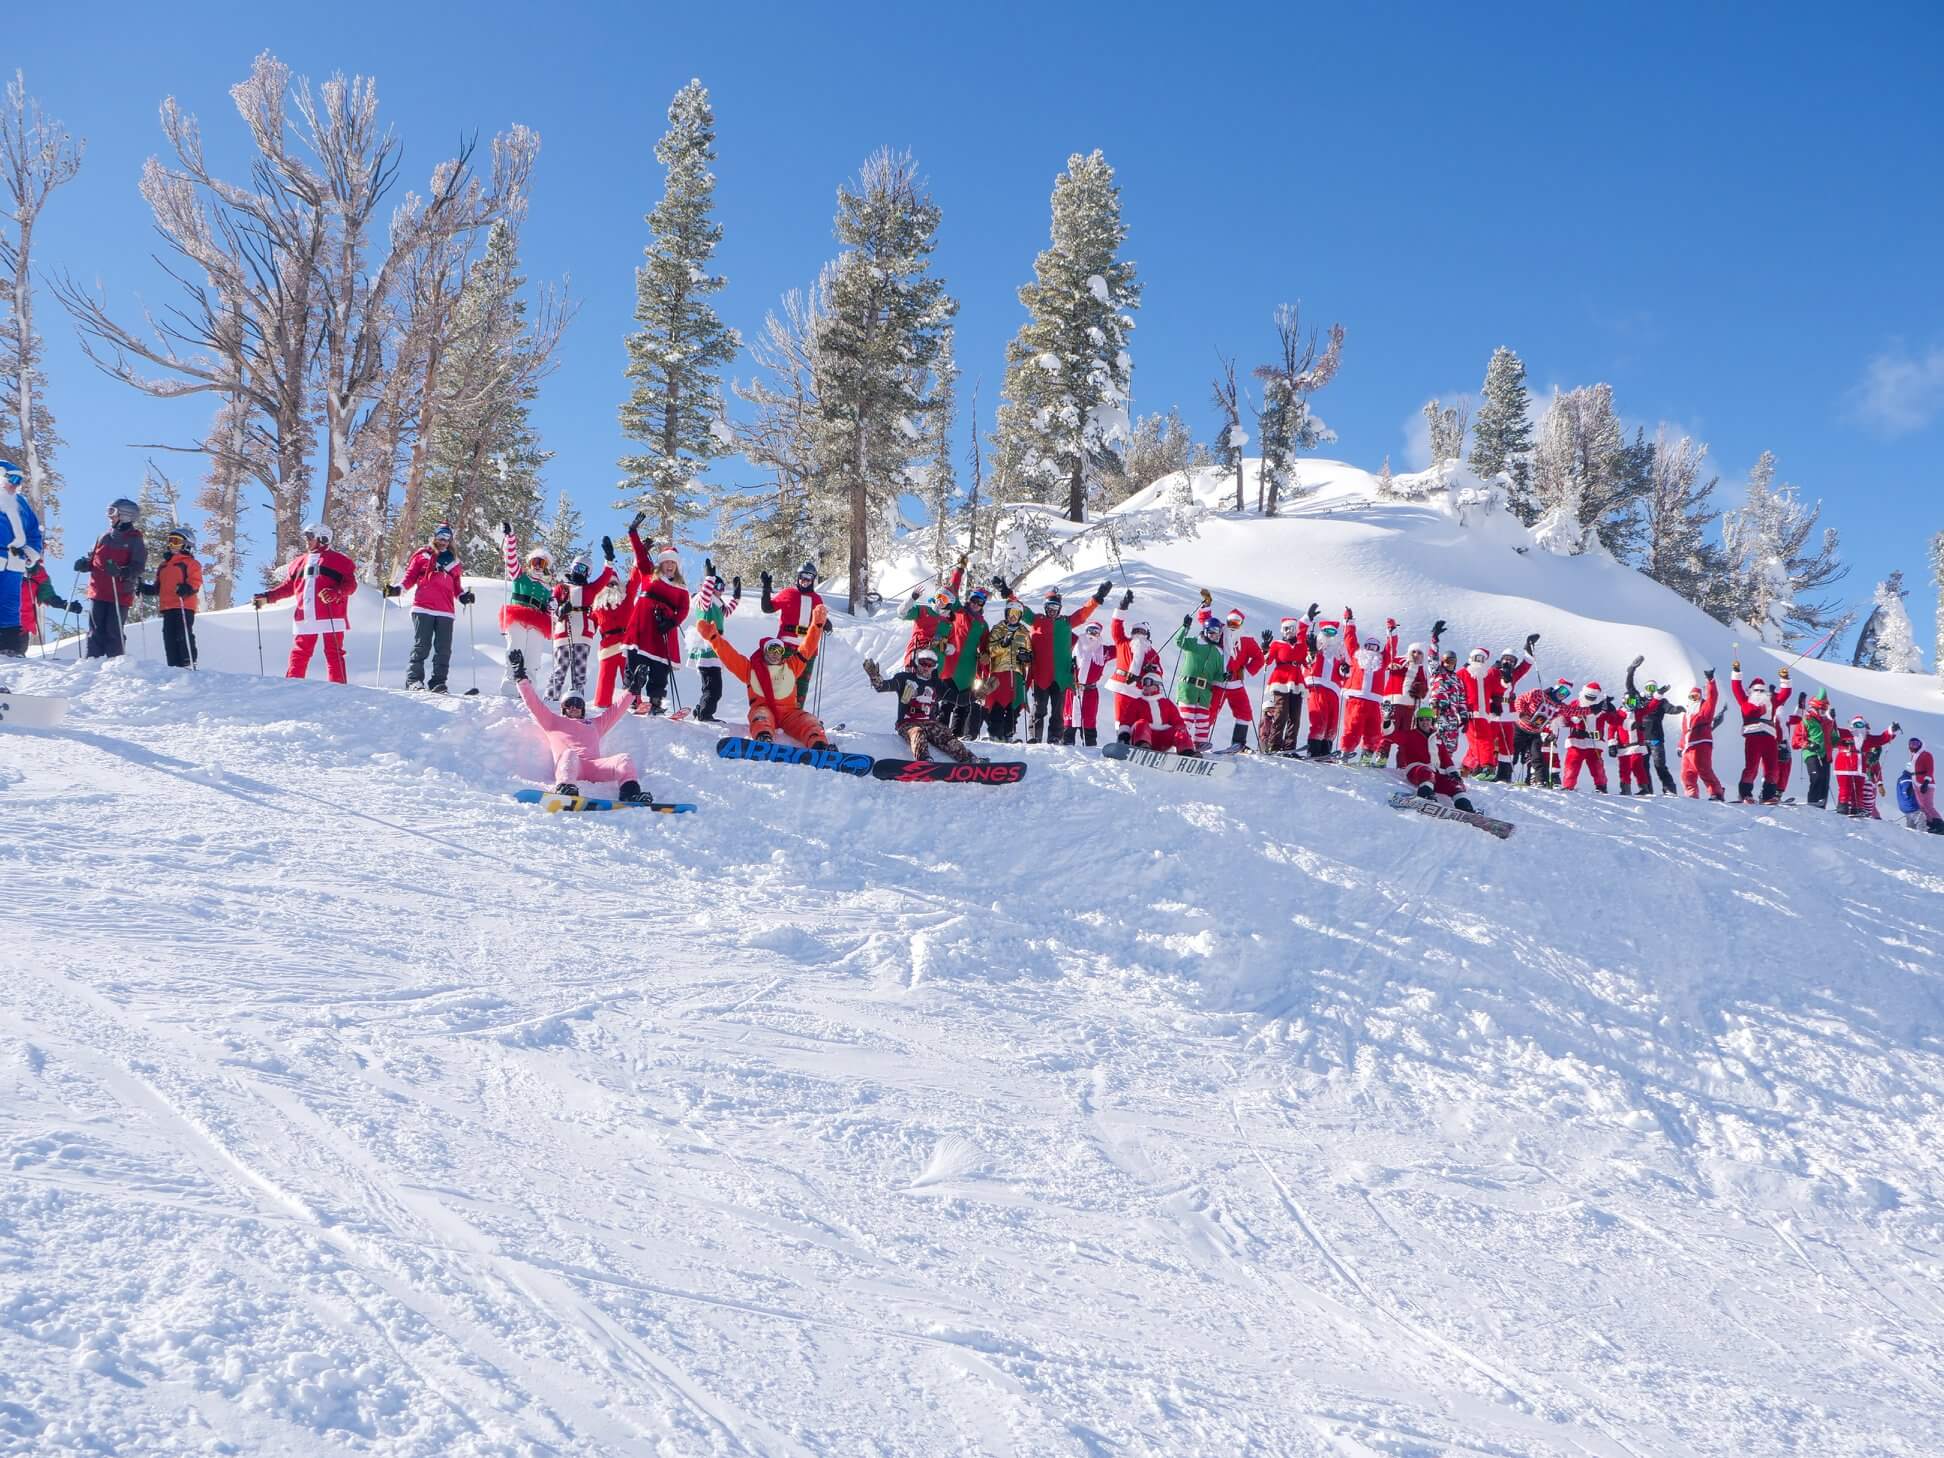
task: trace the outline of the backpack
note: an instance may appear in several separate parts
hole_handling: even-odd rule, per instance
[[[1914,782],[1910,769],[1906,768],[1900,774],[1896,783],[1898,809],[1905,814],[1919,813],[1920,807],[1917,800]]]

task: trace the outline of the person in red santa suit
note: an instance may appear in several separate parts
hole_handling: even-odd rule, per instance
[[[1247,746],[1249,729],[1254,722],[1253,708],[1247,686],[1248,679],[1265,668],[1263,646],[1245,628],[1246,617],[1239,607],[1229,609],[1224,619],[1225,678],[1217,690],[1210,708],[1211,733],[1224,707],[1233,715],[1232,744],[1239,749]]]
[[[1617,714],[1610,718],[1603,710],[1604,694],[1598,682],[1589,682],[1581,690],[1576,700],[1562,706],[1557,721],[1564,732],[1566,748],[1561,784],[1567,792],[1575,789],[1582,771],[1590,772],[1597,793],[1608,793],[1604,751],[1608,730]]]
[[[1465,796],[1454,753],[1438,734],[1438,713],[1434,703],[1427,699],[1415,702],[1393,701],[1386,705],[1386,737],[1396,752],[1397,768],[1421,799],[1445,798],[1458,810],[1472,812],[1475,808]]]
[[[659,714],[674,672],[681,658],[680,624],[689,617],[690,594],[682,578],[678,553],[671,542],[657,550],[642,541],[638,528],[643,515],[639,513],[630,525],[629,540],[635,563],[628,582],[633,614],[629,629],[632,662],[647,661],[645,691],[641,696],[648,714]]]
[[[1307,732],[1306,747],[1310,758],[1323,758],[1334,754],[1342,717],[1343,691],[1350,674],[1349,650],[1354,637],[1354,625],[1350,609],[1346,607],[1342,624],[1335,620],[1314,621],[1316,605],[1311,606],[1310,659],[1307,684],[1309,722]],[[1346,640],[1344,628],[1348,624],[1350,637]]]
[[[342,685],[348,682],[343,638],[348,628],[347,600],[356,590],[355,568],[350,558],[332,549],[330,529],[316,521],[302,529],[307,549],[285,566],[281,582],[252,599],[255,609],[288,598],[294,600],[293,639],[286,677],[303,679],[321,637],[329,681]]]
[[[1131,589],[1123,593],[1109,626],[1116,660],[1106,679],[1106,690],[1114,698],[1117,739],[1123,743],[1131,742],[1134,728],[1148,714],[1141,706],[1141,679],[1151,670],[1159,674],[1162,670],[1161,656],[1153,645],[1150,626],[1145,620],[1138,620],[1129,625],[1126,614],[1135,597]]]
[[[1532,667],[1531,650],[1538,640],[1537,633],[1528,637],[1526,652],[1522,657],[1507,649],[1492,663],[1482,646],[1472,649],[1462,675],[1468,715],[1463,771],[1468,774],[1490,776],[1501,782],[1510,782],[1517,717],[1511,703],[1516,685]]]
[[[605,710],[613,704],[615,687],[622,679],[631,647],[630,628],[635,613],[628,588],[617,578],[608,582],[596,595],[593,602],[593,617],[597,635],[598,672],[594,706],[598,710]]]
[[[1072,647],[1072,677],[1065,692],[1063,744],[1071,746],[1081,734],[1087,747],[1098,745],[1098,714],[1102,683],[1116,653],[1099,621],[1089,621],[1074,636]]]
[[[1260,636],[1267,676],[1264,689],[1265,712],[1258,736],[1259,746],[1266,752],[1290,754],[1298,750],[1306,685],[1308,655],[1307,636],[1303,620],[1287,616],[1280,621],[1278,635],[1273,639],[1266,628]]]
[[[1649,748],[1644,699],[1637,693],[1628,695],[1625,710],[1607,724],[1609,755],[1617,760],[1619,792],[1622,796],[1652,796],[1648,757]]]
[[[1344,689],[1344,724],[1340,750],[1345,757],[1355,754],[1361,764],[1382,764],[1387,756],[1382,704],[1385,680],[1390,677],[1389,666],[1396,660],[1397,646],[1394,620],[1387,620],[1387,636],[1380,641],[1374,637],[1357,638],[1354,623],[1349,626],[1350,670]]]
[[[1724,799],[1723,785],[1714,772],[1712,763],[1714,726],[1717,713],[1718,695],[1714,668],[1704,669],[1705,691],[1700,685],[1689,689],[1687,711],[1683,722],[1681,746],[1681,779],[1684,795],[1698,799],[1700,786],[1706,785],[1711,801],[1720,802]]]
[[[1893,720],[1884,731],[1871,732],[1867,719],[1858,714],[1852,718],[1849,725],[1857,750],[1861,776],[1858,792],[1859,815],[1874,819],[1882,818],[1876,803],[1879,787],[1881,752],[1901,731],[1900,725]]]
[[[1196,757],[1193,738],[1180,709],[1163,691],[1163,678],[1159,665],[1143,672],[1139,682],[1139,695],[1131,700],[1140,717],[1130,727],[1131,744],[1135,747],[1162,753],[1173,753],[1186,757]]]
[[[1739,803],[1752,803],[1755,782],[1760,775],[1762,804],[1772,804],[1779,800],[1782,787],[1778,766],[1779,727],[1777,716],[1790,697],[1789,671],[1786,666],[1780,671],[1778,688],[1772,693],[1764,680],[1758,676],[1743,690],[1739,660],[1731,662],[1731,691],[1742,717],[1744,765],[1739,785]]]

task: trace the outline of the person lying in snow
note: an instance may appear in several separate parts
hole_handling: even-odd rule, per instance
[[[586,718],[585,699],[578,693],[569,693],[557,713],[547,706],[528,679],[522,649],[509,650],[508,663],[519,696],[545,738],[554,761],[555,794],[579,797],[584,783],[616,783],[619,787],[617,798],[624,803],[643,799],[635,764],[628,754],[603,756],[600,752],[605,734],[628,711],[634,700],[633,690],[646,675],[645,667],[630,675],[629,689],[616,704],[591,721]]]

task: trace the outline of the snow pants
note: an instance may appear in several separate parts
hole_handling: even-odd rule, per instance
[[[1132,743],[1135,747],[1147,749],[1159,753],[1188,754],[1194,747],[1188,734],[1168,726],[1155,727],[1145,718],[1132,727]]]
[[[507,652],[517,651],[522,652],[528,676],[538,683],[543,671],[544,658],[551,645],[551,639],[545,631],[524,624],[516,623],[506,628],[503,635]],[[509,667],[502,679],[501,692],[509,697],[517,693]]]
[[[0,569],[0,634],[4,634],[6,630],[20,628],[22,624],[21,610],[26,577],[20,572]]]
[[[89,658],[122,656],[126,650],[124,627],[126,609],[120,606],[113,600],[91,599],[89,603],[89,621],[85,653]],[[18,599],[17,594],[15,598],[17,612]]]
[[[1378,701],[1353,695],[1348,697],[1344,709],[1344,720],[1341,747],[1344,754],[1366,752],[1381,755],[1385,752],[1385,741],[1382,728],[1382,708]]]
[[[1724,790],[1712,767],[1713,742],[1702,742],[1691,745],[1683,754],[1681,780],[1684,793],[1691,798],[1698,798],[1700,785],[1706,786],[1712,798],[1722,798]]]
[[[774,737],[779,733],[805,747],[819,747],[828,741],[821,721],[802,708],[788,701],[781,702],[775,711],[762,701],[751,701],[749,712],[749,734],[751,738]]]
[[[1082,687],[1077,685],[1066,690],[1064,708],[1064,724],[1068,731],[1083,728],[1089,731],[1097,730],[1101,691],[1097,683]]]
[[[1604,794],[1607,790],[1607,780],[1604,756],[1599,744],[1583,745],[1569,741],[1566,750],[1561,784],[1568,791],[1575,790],[1581,770],[1589,771],[1597,791]]]
[[[1771,802],[1778,798],[1781,791],[1777,781],[1777,745],[1773,735],[1757,733],[1744,736],[1744,766],[1739,784],[1739,796],[1744,802],[1753,798],[1751,793],[1759,773],[1762,783],[1761,799],[1765,802]]]
[[[550,700],[559,700],[562,694],[563,685],[571,681],[571,694],[585,698],[587,686],[589,657],[592,645],[586,641],[561,641],[556,644],[553,671],[544,697]]]
[[[583,788],[589,783],[622,783],[640,778],[632,757],[626,754],[585,756],[579,750],[569,748],[556,756],[554,773],[557,782],[573,784]]]
[[[643,692],[634,707],[634,712],[643,715],[659,713],[673,680],[673,666],[665,660],[650,656],[647,660],[647,677]]]
[[[1183,702],[1178,705],[1195,748],[1199,751],[1209,747],[1214,715],[1214,705],[1212,700],[1206,704],[1196,705]]]
[[[1507,715],[1493,720],[1497,738],[1497,754],[1501,780],[1509,783],[1511,768],[1518,758],[1517,744],[1519,731],[1516,715]]]
[[[1415,789],[1419,790],[1428,785],[1435,794],[1453,798],[1464,791],[1460,776],[1444,771],[1435,771],[1429,763],[1420,762],[1400,767],[1406,780]]]
[[[1777,796],[1785,794],[1790,780],[1794,755],[1786,745],[1778,745],[1776,753],[1778,770],[1776,781],[1776,790]]]
[[[1863,779],[1861,797],[1863,814],[1872,819],[1882,819],[1877,806],[1879,787],[1874,779],[1866,773]]]
[[[1836,788],[1839,813],[1859,815],[1864,813],[1862,798],[1864,776],[1859,772],[1842,772],[1835,775]]]
[[[302,633],[295,635],[288,661],[286,677],[294,679],[306,678],[311,659],[321,636],[328,679],[331,683],[344,684],[348,682],[344,644],[344,634],[340,632],[327,632],[322,634]]]
[[[1808,805],[1818,808],[1826,808],[1829,794],[1831,773],[1830,761],[1826,757],[1804,754],[1803,761],[1808,781],[1804,799]]]
[[[197,657],[197,648],[194,631],[196,611],[184,608],[173,608],[162,611],[162,633],[167,665],[178,668],[194,668]]]
[[[1056,741],[1063,727],[1062,718],[1063,699],[1070,698],[1070,691],[1064,691],[1055,683],[1050,683],[1044,687],[1034,686],[1031,690],[1031,723],[1029,741],[1035,743]]]
[[[701,684],[701,694],[693,717],[704,722],[713,722],[723,691],[723,671],[718,663],[703,663],[699,668]]]
[[[1516,760],[1524,763],[1526,770],[1525,783],[1548,786],[1553,782],[1548,747],[1550,736],[1515,726],[1513,752]]]
[[[1210,707],[1210,719],[1211,733],[1223,709],[1227,708],[1237,726],[1247,726],[1254,723],[1253,707],[1246,687],[1240,684],[1216,689]]]
[[[601,644],[598,649],[598,666],[594,707],[601,710],[613,705],[615,690],[625,669],[629,644],[624,641],[611,644]]]
[[[1339,725],[1341,698],[1339,691],[1333,686],[1313,682],[1308,689],[1309,707],[1309,721],[1307,742],[1312,754],[1326,753],[1334,747]]]
[[[1662,794],[1676,794],[1677,785],[1668,765],[1664,739],[1649,740],[1651,766],[1659,782]]]
[[[1461,769],[1465,773],[1496,773],[1499,754],[1497,726],[1495,721],[1483,714],[1476,714],[1469,719],[1465,727],[1466,747]]]
[[[406,687],[429,686],[434,692],[445,692],[453,641],[454,619],[426,613],[413,613],[414,642],[406,675]],[[430,661],[429,681],[427,667],[428,657]]]
[[[1305,694],[1300,690],[1285,692],[1271,689],[1266,694],[1264,719],[1259,734],[1259,744],[1267,752],[1291,753],[1300,747],[1300,727]]]
[[[900,731],[908,744],[912,757],[922,761],[931,759],[930,749],[936,747],[961,764],[977,758],[972,751],[943,725],[936,722],[906,724]]]
[[[1631,747],[1623,748],[1618,758],[1618,779],[1621,792],[1626,793],[1630,790],[1643,795],[1652,793],[1648,767],[1646,746]]]

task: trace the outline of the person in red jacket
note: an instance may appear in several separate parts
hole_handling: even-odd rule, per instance
[[[1617,759],[1619,793],[1623,796],[1652,796],[1648,762],[1649,744],[1642,697],[1636,693],[1628,696],[1624,712],[1610,717],[1605,726],[1609,742],[1609,754]]]
[[[85,655],[91,658],[120,656],[126,651],[125,625],[146,566],[147,548],[138,526],[140,511],[138,503],[121,497],[107,507],[109,527],[86,556],[75,562],[75,571],[90,576],[86,593],[91,608]]]
[[[1450,745],[1438,734],[1438,711],[1430,699],[1394,701],[1388,704],[1385,737],[1397,752],[1397,768],[1421,799],[1445,798],[1458,810],[1470,812],[1475,808],[1464,794],[1458,764]]]
[[[1462,676],[1467,708],[1466,749],[1462,768],[1465,773],[1492,777],[1503,783],[1511,779],[1517,716],[1511,704],[1518,683],[1532,667],[1531,651],[1539,635],[1529,635],[1523,656],[1507,648],[1492,662],[1482,647],[1472,649]]]
[[[1139,682],[1139,694],[1129,700],[1139,717],[1130,725],[1129,736],[1133,746],[1161,753],[1173,753],[1186,757],[1196,757],[1193,739],[1180,709],[1163,691],[1163,681],[1161,669],[1157,666],[1143,672]]]
[[[390,599],[410,592],[414,639],[405,679],[406,689],[428,688],[432,693],[446,693],[457,606],[471,604],[475,596],[463,586],[462,566],[453,549],[453,530],[442,522],[431,533],[427,543],[412,555],[400,585],[385,584],[382,595]]]
[[[618,578],[605,585],[594,598],[593,615],[596,637],[595,651],[597,666],[594,708],[604,710],[612,705],[616,688],[621,682],[630,657],[631,643],[630,635],[635,606],[627,589]],[[638,712],[643,706],[638,698],[633,705]],[[644,687],[646,670],[644,664],[643,675]]]
[[[1356,754],[1360,763],[1382,765],[1388,754],[1382,709],[1383,684],[1389,675],[1388,667],[1396,658],[1395,620],[1387,620],[1387,638],[1364,637],[1351,651],[1349,676],[1344,688],[1344,724],[1340,750],[1345,757]]]
[[[1700,786],[1706,785],[1711,801],[1720,802],[1725,799],[1723,786],[1712,768],[1713,735],[1718,703],[1718,691],[1713,668],[1704,669],[1705,691],[1699,686],[1690,689],[1687,697],[1688,707],[1683,723],[1681,746],[1681,781],[1685,796],[1698,799]]]
[[[1148,672],[1162,673],[1162,659],[1153,644],[1149,624],[1141,619],[1128,626],[1126,614],[1134,599],[1133,590],[1126,590],[1108,626],[1116,657],[1114,665],[1107,676],[1106,689],[1114,698],[1117,739],[1123,743],[1131,743],[1135,726],[1150,716],[1150,712],[1142,707],[1141,681]]]
[[[599,577],[591,577],[591,566],[584,557],[573,560],[564,579],[553,586],[552,609],[554,620],[554,668],[544,697],[558,701],[565,685],[575,696],[586,697],[589,659],[598,636],[594,605],[604,589],[618,580],[614,568],[614,547],[610,538],[602,538],[604,565]]]
[[[1832,776],[1837,799],[1836,814],[1859,817],[1862,813],[1861,789],[1864,776],[1857,732],[1853,727],[1838,729],[1831,757]]]
[[[1349,654],[1356,647],[1356,632],[1351,610],[1346,606],[1341,624],[1334,620],[1315,621],[1316,604],[1311,605],[1310,657],[1307,676],[1308,723],[1306,745],[1309,756],[1317,760],[1335,753],[1338,733],[1341,726],[1343,694],[1350,672]]]
[[[1558,719],[1566,734],[1566,751],[1561,784],[1568,792],[1575,790],[1581,771],[1590,772],[1597,793],[1607,794],[1604,747],[1611,721],[1602,708],[1604,694],[1598,682],[1590,682],[1582,688],[1576,701],[1562,706]]]
[[[817,567],[813,561],[806,560],[798,567],[793,586],[772,594],[773,578],[767,570],[761,574],[761,611],[778,615],[777,633],[791,653],[802,652],[815,611],[825,603],[816,589]],[[816,666],[814,654],[806,654],[803,671],[795,676],[798,706],[805,704],[808,687]],[[956,573],[953,582],[955,591],[959,579]]]
[[[630,630],[631,642],[648,662],[645,697],[648,714],[659,714],[674,671],[681,658],[680,624],[689,617],[690,595],[682,579],[678,554],[672,543],[666,544],[656,553],[643,543],[638,531],[639,514],[630,527],[629,538],[635,564],[629,583],[634,615]]]
[[[1918,736],[1912,736],[1906,743],[1911,759],[1899,781],[1900,796],[1907,777],[1910,796],[1905,822],[1909,828],[1944,835],[1944,818],[1939,818],[1936,802],[1936,767],[1933,753]]]
[[[1238,748],[1246,747],[1250,727],[1255,721],[1247,684],[1248,679],[1265,668],[1263,646],[1245,630],[1246,616],[1241,608],[1231,608],[1224,617],[1224,648],[1226,677],[1217,690],[1210,707],[1211,734],[1221,711],[1226,707],[1233,717],[1231,743]]]
[[[1741,715],[1744,750],[1744,766],[1739,784],[1739,803],[1752,803],[1754,786],[1759,773],[1762,785],[1761,800],[1763,804],[1775,804],[1781,796],[1782,782],[1778,772],[1778,713],[1790,696],[1788,667],[1780,670],[1780,686],[1772,695],[1766,682],[1759,677],[1752,679],[1745,691],[1741,680],[1739,659],[1731,663],[1731,691]]]
[[[274,587],[253,597],[253,606],[259,610],[266,604],[293,598],[293,642],[285,676],[303,679],[321,638],[329,682],[340,684],[348,682],[343,638],[348,630],[348,599],[356,590],[355,566],[349,557],[331,548],[332,533],[323,523],[314,521],[303,528],[306,549],[284,566],[282,580]]]
[[[1065,695],[1063,744],[1072,746],[1081,735],[1087,748],[1098,745],[1098,712],[1102,682],[1116,653],[1098,620],[1087,623],[1074,637],[1072,652],[1073,674]]]
[[[1264,688],[1265,711],[1258,735],[1259,746],[1266,752],[1292,754],[1299,748],[1309,658],[1305,622],[1293,616],[1280,620],[1278,636],[1273,639],[1265,628],[1261,639],[1267,675]]]
[[[22,575],[20,626],[24,637],[37,639],[41,636],[40,607],[58,608],[65,615],[77,615],[85,611],[82,601],[64,599],[54,587],[43,562],[37,562]]]
[[[1901,726],[1893,720],[1884,731],[1872,733],[1864,716],[1857,715],[1850,722],[1850,729],[1856,744],[1861,772],[1861,781],[1858,794],[1861,815],[1868,818],[1882,819],[1876,804],[1881,776],[1881,752],[1901,731]]]

